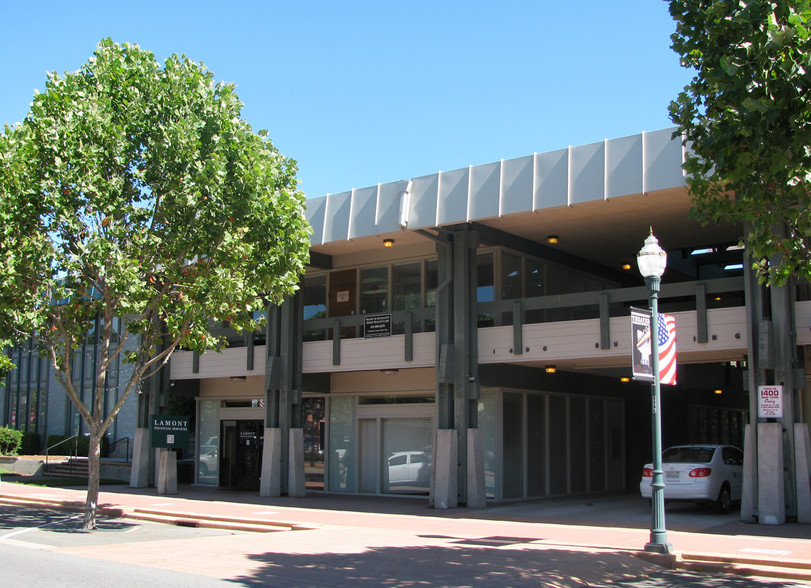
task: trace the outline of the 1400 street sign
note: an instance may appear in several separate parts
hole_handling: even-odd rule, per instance
[[[769,386],[758,386],[758,418],[783,418],[783,387],[779,385],[773,385]]]

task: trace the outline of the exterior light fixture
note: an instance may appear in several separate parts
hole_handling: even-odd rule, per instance
[[[621,265],[621,269],[627,271],[628,271],[632,268],[632,264],[628,263],[624,263]]]
[[[556,373],[557,369],[555,365],[547,365],[545,368],[545,372],[551,374]]]
[[[393,239],[384,239],[383,242],[383,246],[387,248],[393,247],[393,246],[395,242]]]
[[[620,378],[620,381],[623,383],[627,383],[631,381],[631,378],[626,376],[624,376]]]
[[[664,490],[665,485],[662,461],[661,411],[659,360],[658,321],[658,296],[661,278],[666,266],[667,256],[665,251],[660,247],[651,227],[650,232],[637,256],[638,266],[649,292],[649,301],[651,316],[651,353],[650,358],[652,377],[651,393],[653,468],[651,485],[652,493],[652,504],[650,539],[645,546],[645,551],[667,554],[673,551],[672,546],[668,541],[665,525]]]
[[[723,394],[723,390],[721,389],[715,389],[714,392],[714,394],[718,395],[722,395]]]
[[[551,245],[555,245],[559,244],[560,239],[559,236],[555,235],[548,235],[547,239],[547,243]]]

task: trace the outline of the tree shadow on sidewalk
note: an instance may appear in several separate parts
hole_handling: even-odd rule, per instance
[[[478,539],[459,539],[445,545],[402,547],[374,547],[360,553],[291,554],[265,553],[249,557],[263,566],[253,574],[230,578],[232,582],[250,586],[367,587],[376,586],[501,586],[588,587],[601,586],[640,587],[660,586],[694,588],[712,586],[738,588],[777,588],[799,585],[789,582],[760,580],[735,576],[669,570],[638,558],[628,552],[588,551],[537,548],[526,543],[526,548],[515,548],[522,538],[493,537]]]

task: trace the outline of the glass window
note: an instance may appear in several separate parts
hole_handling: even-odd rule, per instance
[[[327,316],[326,297],[327,299],[326,280],[326,275],[305,277],[302,282],[303,312],[303,320],[323,318]],[[309,341],[324,340],[326,337],[326,329],[305,329],[303,333],[303,341]]]
[[[538,496],[546,494],[546,396],[534,394],[529,394],[527,398],[527,458],[528,467],[527,476],[528,496]]]
[[[506,252],[502,252],[501,259],[501,300],[509,300],[521,298],[522,287],[521,264],[522,260],[519,256]],[[512,312],[503,312],[501,325],[509,325],[513,324],[513,319]]]
[[[361,313],[370,314],[386,312],[388,309],[388,267],[366,268],[361,270]]]
[[[219,417],[219,408],[220,402],[216,400],[200,400],[198,407],[199,423],[198,427],[199,435],[199,448],[197,460],[197,483],[217,486],[219,477],[219,432],[220,428]]]
[[[569,424],[569,461],[571,465],[570,472],[570,485],[569,492],[578,493],[587,491],[587,480],[585,463],[588,458],[587,443],[586,397],[570,397]]]
[[[544,267],[542,263],[536,260],[530,259],[525,259],[525,297],[538,297],[544,295]],[[525,321],[529,323],[543,322],[544,316],[544,310],[531,310],[526,312]]]
[[[406,311],[421,308],[422,287],[421,262],[393,266],[392,285],[393,291],[392,310],[401,310]],[[402,334],[406,328],[401,320],[394,323],[393,330],[394,334]],[[422,329],[415,324],[414,331],[418,333]]]
[[[507,300],[521,298],[521,257],[507,252],[502,252],[501,261],[501,300]]]
[[[304,449],[305,467],[305,485],[307,490],[324,490],[324,455],[325,411],[325,398],[304,398],[302,402]]]
[[[510,466],[503,469],[503,498],[515,498],[522,497],[524,493],[523,486],[524,461],[523,456],[523,395],[518,393],[503,393],[503,463]]]
[[[478,422],[482,437],[484,455],[483,456],[485,475],[485,489],[487,498],[495,498],[496,462],[496,394],[492,391],[482,391],[478,404]]]
[[[478,254],[477,259],[477,302],[490,302],[495,300],[493,256],[492,252]],[[491,313],[479,313],[478,318],[478,327],[489,327],[494,325],[494,315]]]
[[[383,419],[383,439],[384,479],[383,490],[387,493],[414,494],[427,494],[430,490],[433,427],[431,419],[412,418],[408,419],[394,419]]]
[[[354,397],[334,397],[330,399],[329,460],[329,490],[339,492],[355,492],[355,483],[354,434]]]
[[[438,270],[437,259],[433,259],[425,261],[425,308],[435,308],[437,303]],[[425,332],[431,332],[435,331],[435,319],[429,319],[425,321]]]

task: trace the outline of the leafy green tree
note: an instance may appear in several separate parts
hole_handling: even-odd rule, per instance
[[[40,349],[51,360],[62,387],[89,427],[90,469],[84,528],[94,528],[98,494],[100,440],[131,391],[162,366],[177,347],[200,351],[225,345],[208,331],[212,322],[228,321],[237,330],[256,329],[258,311],[294,292],[308,259],[309,231],[303,212],[304,197],[297,189],[295,162],[279,154],[264,131],[256,133],[240,118],[241,104],[232,84],[216,83],[207,68],[183,56],[172,55],[162,66],[151,53],[131,44],[119,45],[108,39],[99,44],[92,58],[76,73],[49,74],[45,93],[36,94],[27,119],[0,134],[0,336],[6,343],[35,334]],[[92,399],[81,399],[73,385],[77,351],[92,325],[97,325],[98,358]],[[118,357],[131,364],[132,376],[122,387],[119,400],[106,415],[102,411],[107,370]]]
[[[748,228],[745,240],[753,252],[760,281],[773,285],[783,285],[790,276],[811,278],[811,72],[811,13],[808,0],[670,0],[670,11],[678,26],[672,37],[673,48],[681,57],[683,66],[695,70],[695,76],[670,106],[670,116],[691,146],[685,164],[696,213],[706,220],[744,222]]]

